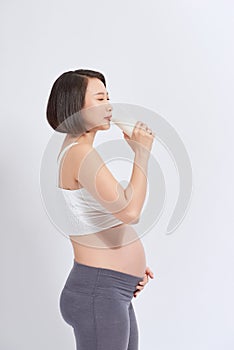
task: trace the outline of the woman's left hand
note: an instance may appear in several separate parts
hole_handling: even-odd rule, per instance
[[[139,290],[136,292],[134,292],[134,297],[136,297],[143,289],[146,284],[147,282],[148,284],[148,277],[149,275],[151,279],[154,278],[154,274],[153,273],[150,269],[148,266],[145,271],[144,277],[142,281],[141,280],[135,288]]]

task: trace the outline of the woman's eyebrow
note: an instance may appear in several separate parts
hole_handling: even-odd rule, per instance
[[[102,94],[106,94],[103,92],[99,92],[97,93],[93,94],[95,95]],[[108,91],[107,94],[108,96]]]

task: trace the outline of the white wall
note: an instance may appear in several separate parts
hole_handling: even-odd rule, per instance
[[[1,1],[1,146],[1,259],[0,263],[1,279],[1,331],[0,348],[6,350],[75,349],[75,341],[71,329],[61,318],[58,307],[58,296],[72,264],[73,252],[69,241],[57,232],[46,214],[41,201],[39,178],[41,157],[53,131],[46,121],[45,110],[51,84],[63,72],[71,69],[86,68],[102,71],[106,76],[111,100],[141,105],[156,111],[175,127],[186,147],[193,167],[194,192],[189,210],[183,222],[172,235],[166,236],[164,232],[177,197],[172,193],[178,185],[177,173],[164,149],[158,148],[158,160],[162,159],[168,199],[164,214],[156,228],[142,239],[146,252],[148,265],[155,272],[155,280],[150,280],[142,293],[133,301],[140,329],[140,349],[177,350],[230,350],[234,348],[233,295],[234,291],[233,268],[234,261],[233,248],[233,175],[233,88],[233,3],[229,1],[115,1],[42,1],[38,2],[22,0],[21,2]]]

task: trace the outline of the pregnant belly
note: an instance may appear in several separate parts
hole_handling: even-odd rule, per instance
[[[136,232],[131,225],[126,224],[122,224],[94,234],[90,234],[82,236],[71,236],[69,237],[73,246],[74,258],[79,263],[91,266],[106,268],[111,269],[141,277],[144,275],[146,267],[146,261],[144,249],[141,241],[138,237]]]

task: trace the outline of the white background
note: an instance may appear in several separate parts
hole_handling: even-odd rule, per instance
[[[184,143],[189,154],[193,169],[194,192],[189,210],[182,223],[172,235],[166,236],[164,232],[175,204],[178,187],[177,174],[170,158],[162,148],[156,148],[167,185],[167,202],[164,213],[158,225],[142,239],[147,257],[147,264],[156,275],[133,302],[138,321],[141,350],[230,350],[234,348],[234,337],[233,218],[233,136],[233,55],[233,1],[181,1],[63,1],[21,1],[2,1],[0,6],[1,12],[1,137],[0,141],[1,167],[1,256],[0,261],[1,283],[1,331],[0,348],[6,350],[75,349],[75,340],[71,328],[62,320],[58,306],[58,297],[72,265],[73,251],[70,242],[55,229],[44,210],[40,194],[40,163],[46,146],[53,132],[46,120],[45,111],[51,85],[59,75],[68,70],[83,68],[99,70],[106,76],[108,90],[112,101],[136,104],[154,110],[166,119],[176,129]]]

